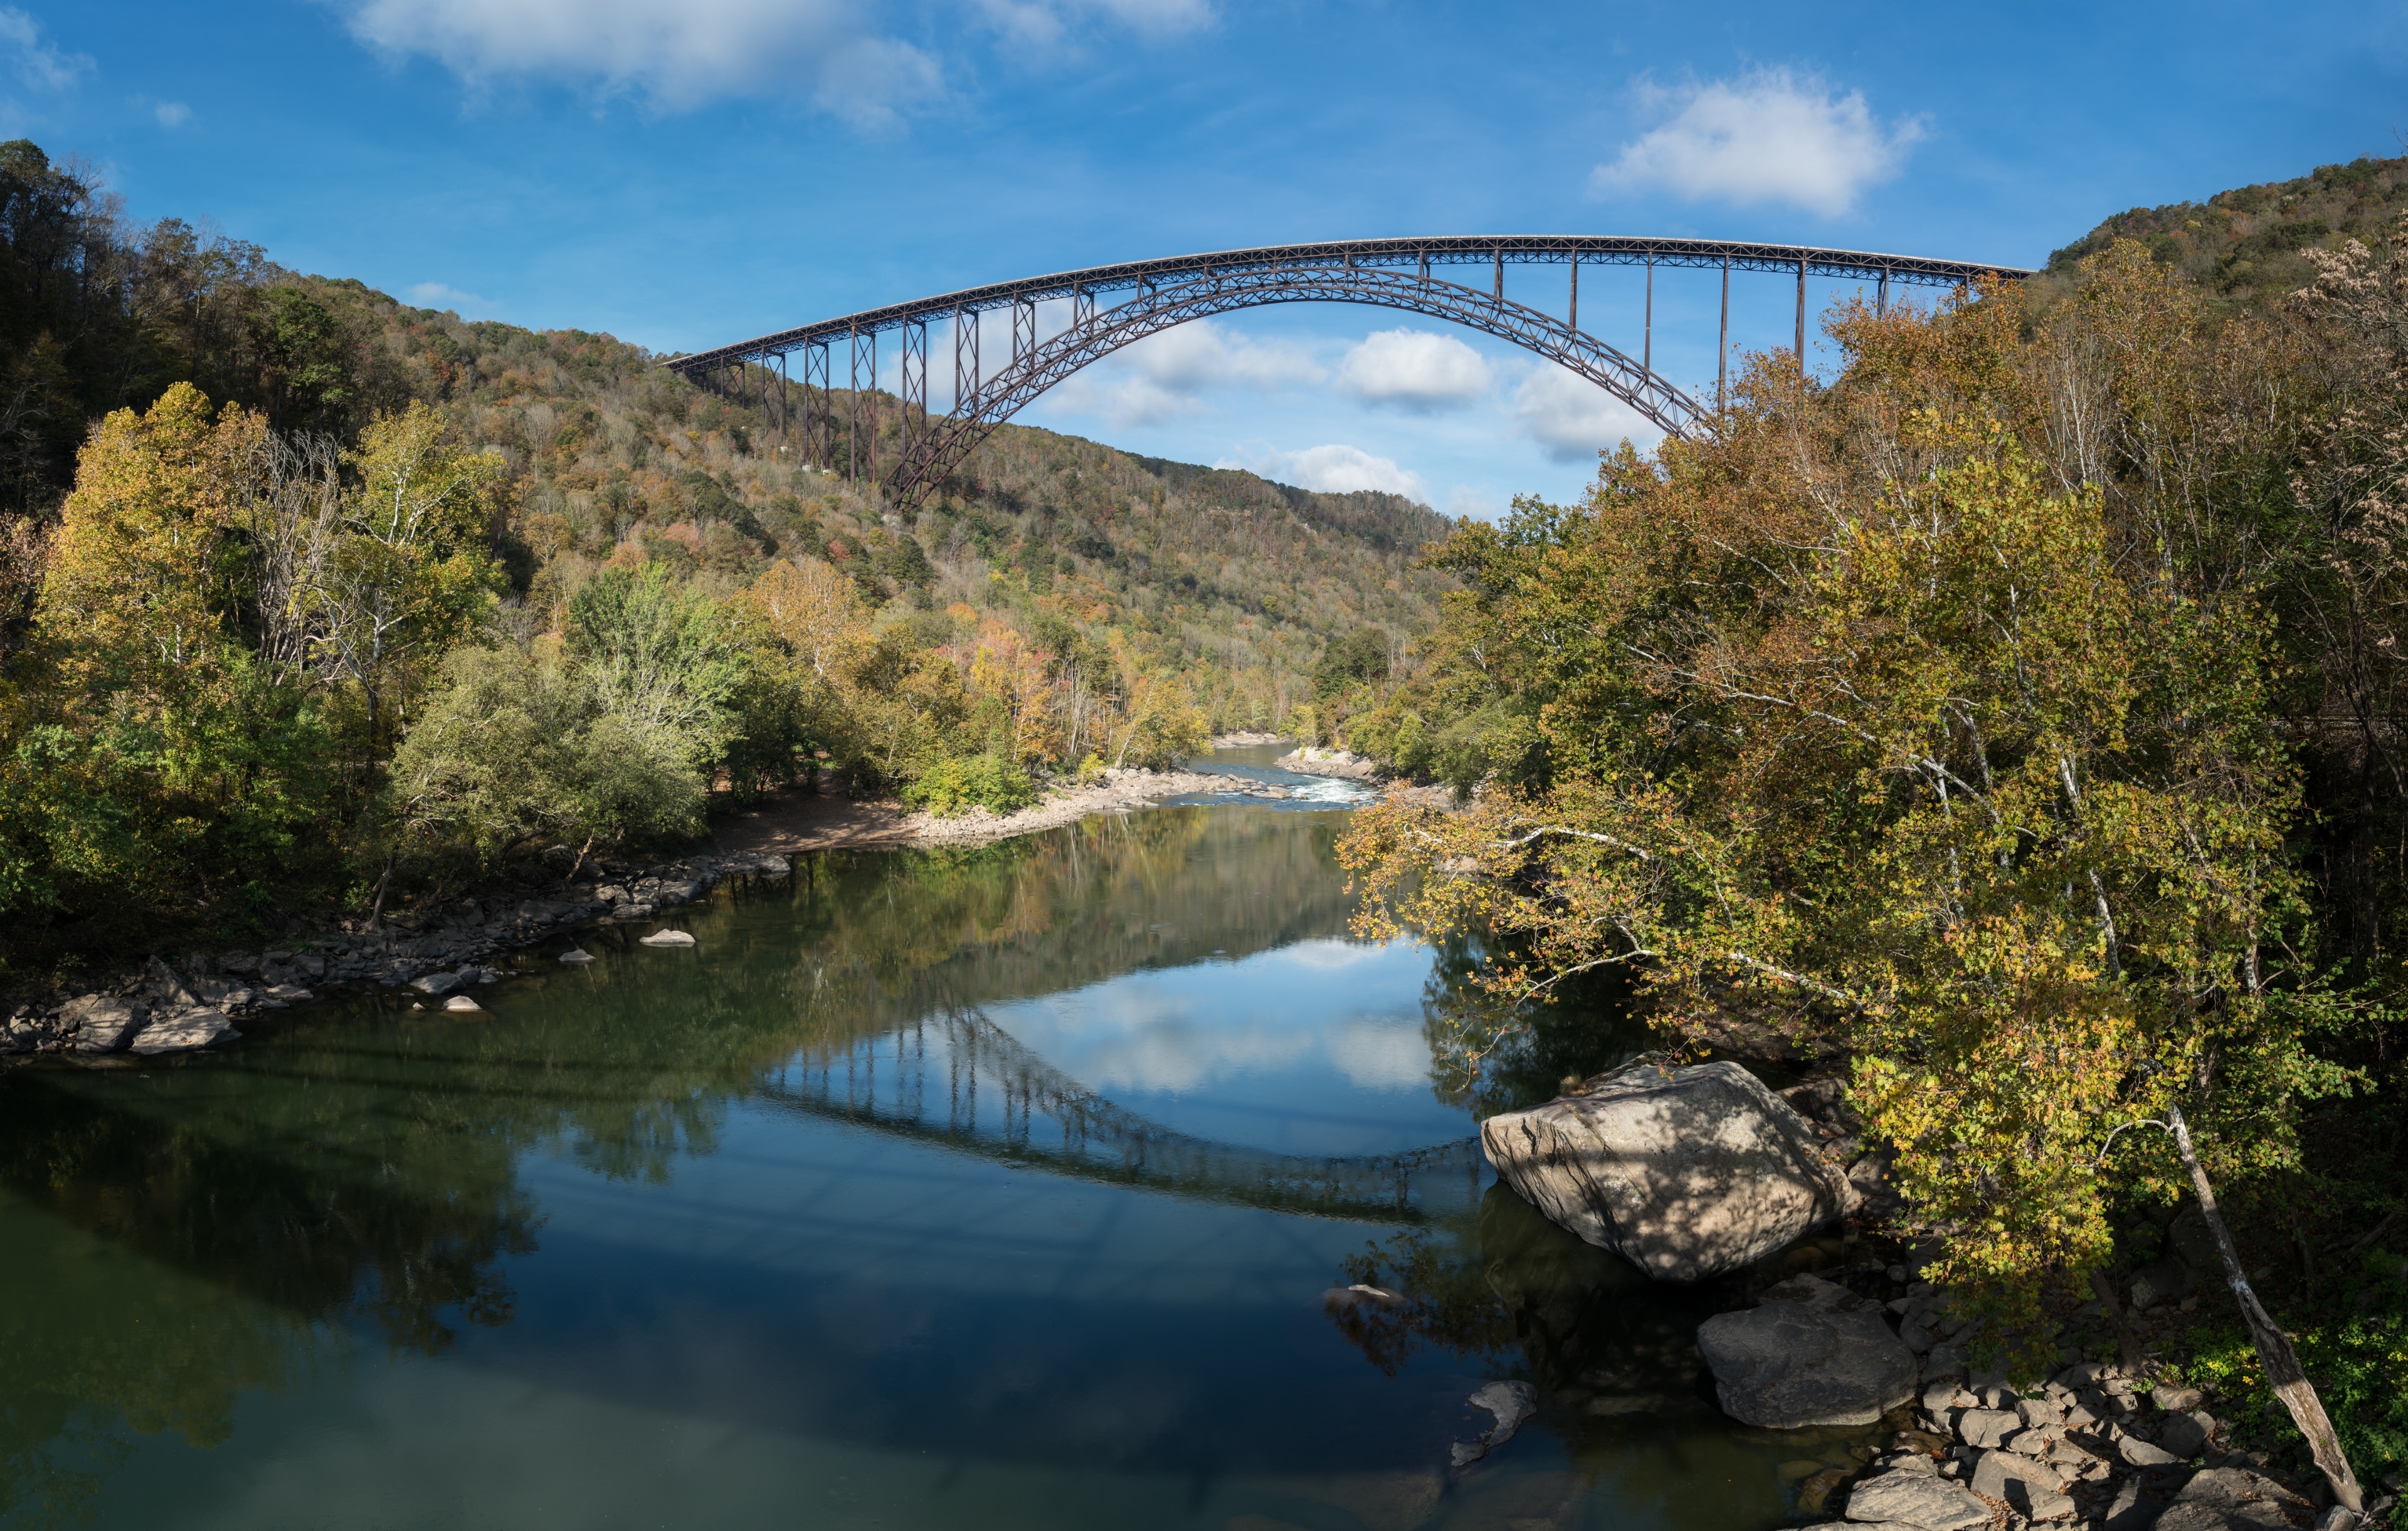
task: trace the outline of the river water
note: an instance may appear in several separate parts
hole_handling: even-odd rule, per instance
[[[1347,789],[1278,776],[1262,750],[1211,762],[1311,789],[1300,801],[1167,805],[982,849],[828,853],[680,913],[695,949],[638,948],[639,927],[580,934],[590,967],[537,948],[464,1019],[370,994],[275,1017],[229,1052],[139,1067],[45,1066],[0,1073],[0,1527],[1192,1527],[1219,1531],[1774,1527],[1792,1518],[1797,1483],[1864,1445],[1861,1436],[1750,1433],[1717,1413],[1689,1337],[1786,1266],[1696,1291],[1666,1290],[1546,1223],[1485,1170],[1471,1141],[1479,1114],[1527,1101],[1638,1045],[1608,1014],[1560,1013],[1471,1086],[1444,1063],[1438,1007],[1469,954],[1353,940],[1335,846]],[[1532,1381],[1540,1414],[1483,1462],[1452,1470],[1448,1447],[1489,1426],[1467,1396],[1496,1378]],[[1396,1292],[1397,1302],[1328,1304],[1326,1293],[1361,1280]]]

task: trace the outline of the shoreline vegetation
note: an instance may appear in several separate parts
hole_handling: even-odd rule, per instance
[[[1541,1006],[1626,1005],[1683,1057],[1706,1058],[1736,1016],[1835,1062],[1866,1140],[1882,1146],[1925,1280],[1987,1324],[1982,1366],[2037,1388],[2086,1304],[2127,1318],[2182,1210],[2203,1217],[2222,1292],[2191,1351],[2246,1393],[2260,1465],[2321,1490],[2344,1527],[2408,1472],[2408,1032],[2398,931],[2408,922],[2408,789],[2397,745],[2408,718],[2408,159],[2345,166],[2221,219],[2237,238],[2291,200],[2328,193],[2382,215],[2347,236],[2296,250],[2301,285],[2267,297],[2238,272],[2219,292],[2134,239],[2107,239],[2030,280],[1960,291],[1931,308],[1842,302],[1822,325],[1835,365],[1811,373],[1787,351],[1751,356],[1712,433],[1606,454],[1585,497],[1461,528],[1427,560],[1460,581],[1387,700],[1346,723],[1349,750],[1465,792],[1450,808],[1396,796],[1354,814],[1340,852],[1366,896],[1360,935],[1484,942],[1488,957],[1431,1023],[1440,1058],[1468,1073],[1519,1055]]]
[[[462,997],[504,975],[484,960],[571,931],[614,923],[646,923],[669,932],[667,911],[689,905],[731,878],[790,876],[793,857],[833,851],[978,846],[1068,825],[1095,815],[1132,811],[1170,797],[1207,794],[1275,802],[1292,794],[1275,784],[1211,772],[1109,768],[1095,782],[1062,784],[1033,804],[999,815],[979,805],[948,818],[894,802],[785,789],[767,794],[757,805],[722,821],[708,848],[654,864],[597,861],[555,881],[493,885],[457,902],[449,913],[377,931],[345,926],[294,935],[268,948],[166,957],[160,952],[79,993],[20,1002],[0,1025],[0,1063],[64,1052],[81,1062],[111,1064],[222,1047],[239,1040],[238,1022],[312,1001],[342,987],[380,983],[469,1010]],[[1212,741],[1232,746],[1278,742],[1278,736],[1240,734]]]

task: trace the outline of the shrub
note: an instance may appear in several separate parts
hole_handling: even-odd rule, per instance
[[[956,817],[973,807],[983,807],[996,813],[1007,813],[1036,802],[1038,794],[1026,775],[1014,765],[990,754],[968,758],[948,758],[938,761],[902,790],[901,797],[906,806],[922,808],[938,817]]]

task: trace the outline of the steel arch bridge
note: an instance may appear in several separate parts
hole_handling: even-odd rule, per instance
[[[1892,282],[1943,287],[2031,275],[2019,268],[1930,258],[1746,242],[1597,236],[1481,236],[1346,241],[1258,248],[1130,263],[998,283],[823,321],[671,360],[666,365],[694,380],[758,400],[782,435],[790,423],[791,356],[802,353],[801,434],[807,461],[834,466],[840,439],[846,472],[882,480],[898,509],[915,509],[993,429],[1072,373],[1142,338],[1200,317],[1285,302],[1354,303],[1441,319],[1506,340],[1568,368],[1678,436],[1708,429],[1714,410],[1652,370],[1653,291],[1656,267],[1721,270],[1721,358],[1728,355],[1729,281],[1732,271],[1795,275],[1797,353],[1803,354],[1809,275],[1872,282],[1884,307]],[[1579,275],[1583,265],[1645,266],[1647,275],[1637,358],[1580,328]],[[879,470],[878,339],[892,332],[899,345],[900,454],[882,476]],[[1568,266],[1570,300],[1563,319],[1505,296],[1507,266]],[[931,325],[947,331],[953,354],[953,404],[946,414],[932,417],[927,405]],[[1010,310],[1010,358],[991,371],[982,365],[983,317]],[[1038,305],[1068,300],[1071,323],[1053,337],[1039,337]],[[1433,268],[1486,267],[1485,286],[1447,279]],[[847,395],[839,416],[834,362],[839,351],[847,359]],[[1125,294],[1114,307],[1099,306],[1100,296]]]

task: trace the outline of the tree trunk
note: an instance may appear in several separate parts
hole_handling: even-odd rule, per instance
[[[380,931],[382,907],[395,862],[395,856],[390,853],[376,888],[366,929],[371,932]]]
[[[2363,1510],[2363,1496],[2314,1386],[2304,1375],[2289,1339],[2262,1307],[2247,1279],[2178,1106],[2170,1105],[2167,1119],[2208,1224],[2214,1237],[2227,1276],[2269,1381],[2288,1409],[2332,1489],[2337,1502],[2353,1512]]]

